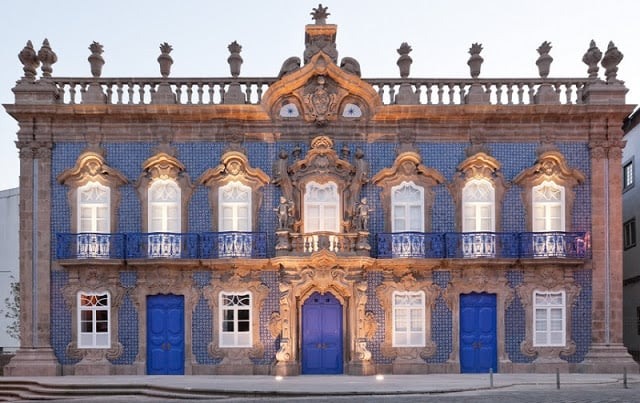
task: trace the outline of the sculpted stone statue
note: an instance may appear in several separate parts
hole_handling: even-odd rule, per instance
[[[274,209],[278,217],[278,221],[279,225],[278,229],[282,230],[285,229],[290,229],[292,222],[294,210],[294,204],[292,201],[288,201],[285,196],[281,196],[279,205]]]
[[[356,204],[355,211],[355,224],[356,230],[361,231],[368,231],[369,214],[372,210],[368,204],[367,198],[363,197],[360,202]]]

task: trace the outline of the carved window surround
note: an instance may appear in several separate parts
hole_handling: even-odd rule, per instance
[[[417,150],[401,152],[396,158],[392,167],[383,169],[376,174],[371,180],[372,183],[382,188],[381,198],[384,207],[385,227],[385,232],[392,232],[391,211],[392,206],[391,197],[392,188],[406,182],[413,182],[414,184],[423,188],[424,202],[423,200],[424,212],[424,226],[425,232],[430,232],[431,228],[432,214],[434,199],[434,193],[431,187],[445,182],[445,179],[437,170],[423,166],[420,154]]]
[[[141,202],[141,222],[143,231],[147,233],[149,229],[148,216],[148,190],[151,184],[157,179],[173,179],[181,190],[181,232],[187,232],[188,216],[188,204],[193,190],[193,186],[187,173],[185,167],[174,155],[176,151],[164,143],[158,148],[157,153],[148,159],[143,164],[143,171],[135,185]]]
[[[442,290],[430,280],[424,279],[417,280],[412,273],[408,273],[397,280],[386,280],[376,288],[376,295],[382,306],[385,314],[384,341],[381,345],[381,350],[384,356],[395,359],[396,361],[405,363],[410,362],[423,364],[424,360],[434,355],[437,349],[437,345],[433,342],[431,334],[432,312],[433,305]],[[393,337],[393,296],[395,292],[406,292],[416,292],[420,291],[424,292],[425,312],[424,324],[425,340],[425,346],[421,347],[394,347],[392,343]]]
[[[211,357],[222,359],[221,366],[226,364],[233,365],[243,364],[252,365],[251,358],[260,359],[264,357],[264,346],[260,336],[260,318],[263,305],[269,293],[269,288],[256,279],[252,279],[249,272],[246,278],[236,273],[229,272],[211,279],[211,284],[203,290],[203,295],[207,300],[213,314],[212,322],[213,328],[212,342],[208,345],[208,352]],[[252,304],[251,325],[252,347],[220,347],[220,327],[219,302],[221,293],[251,293]]]
[[[68,270],[69,282],[61,291],[67,308],[71,313],[71,341],[66,347],[67,355],[71,358],[82,360],[76,365],[89,367],[110,366],[109,361],[117,359],[124,352],[123,345],[118,341],[119,329],[118,313],[126,290],[119,285],[119,271],[112,267],[97,267],[93,265],[89,267],[78,267]],[[110,293],[110,348],[79,348],[77,343],[78,337],[78,300],[77,296],[79,292],[93,293],[97,294]],[[109,368],[102,368],[101,372],[109,375]]]
[[[533,166],[523,171],[514,179],[514,183],[522,187],[522,197],[526,213],[526,225],[527,231],[532,231],[533,226],[532,221],[533,214],[532,209],[533,188],[547,181],[553,182],[557,185],[563,186],[565,191],[565,231],[571,231],[574,200],[575,200],[575,187],[585,182],[585,176],[581,171],[569,167],[564,156],[559,151],[543,145],[540,150],[538,158]]]
[[[490,268],[485,267],[478,267],[458,268],[451,270],[451,282],[443,292],[443,296],[452,313],[452,350],[449,362],[459,364],[460,336],[460,295],[474,292],[496,294],[496,322],[498,363],[510,362],[505,349],[505,310],[511,303],[514,297],[514,291],[509,287],[508,282],[504,274],[504,269]]]
[[[108,166],[104,157],[104,150],[97,148],[85,150],[78,158],[74,167],[63,171],[57,178],[58,182],[69,187],[67,194],[68,202],[71,214],[70,221],[71,232],[75,233],[79,232],[78,223],[78,189],[90,182],[96,182],[110,189],[110,224],[111,232],[117,232],[118,219],[117,214],[120,198],[119,187],[128,183],[128,180],[119,171]]]
[[[371,359],[371,353],[367,347],[367,333],[374,325],[366,315],[365,309],[367,285],[366,281],[359,281],[354,278],[362,274],[360,269],[350,271],[338,265],[335,255],[325,250],[321,250],[313,255],[309,264],[301,269],[287,270],[285,279],[279,283],[280,299],[279,326],[276,327],[281,330],[280,349],[276,354],[277,366],[298,368],[300,341],[299,337],[302,320],[302,307],[305,301],[315,292],[322,294],[330,292],[339,300],[343,308],[343,323],[355,323],[354,327],[348,325],[343,342],[345,347],[347,361],[365,363],[369,363]]]
[[[289,167],[289,175],[292,187],[292,197],[295,207],[296,221],[295,228],[304,228],[303,218],[304,214],[304,195],[308,182],[315,182],[321,185],[331,182],[336,183],[341,201],[340,217],[346,224],[349,220],[353,205],[359,196],[361,185],[366,182],[366,174],[365,169],[357,169],[347,161],[340,158],[333,148],[333,142],[328,136],[318,136],[312,140],[311,147],[304,159],[298,160]],[[356,175],[360,173],[365,175]]]
[[[147,296],[162,294],[166,295],[171,294],[184,296],[184,329],[185,375],[191,375],[193,366],[197,361],[193,354],[192,341],[192,334],[193,312],[197,304],[199,297],[198,289],[194,286],[191,271],[179,268],[171,268],[165,265],[158,266],[157,260],[154,266],[144,270],[137,270],[138,276],[138,281],[135,288],[135,292],[130,295],[138,314],[138,334],[140,335],[139,348],[135,363],[138,375],[146,374],[146,365],[147,359],[146,355],[147,319]]]
[[[231,182],[239,182],[252,189],[251,197],[252,196],[251,204],[252,208],[251,215],[252,230],[256,231],[258,227],[258,212],[260,208],[262,200],[262,187],[270,182],[270,177],[259,168],[251,168],[247,157],[243,152],[234,150],[235,151],[228,151],[222,155],[219,165],[204,172],[197,181],[198,184],[203,184],[209,188],[209,202],[212,212],[212,231],[218,231],[219,221],[219,189]]]
[[[525,339],[521,344],[520,348],[523,354],[532,357],[537,357],[535,361],[544,362],[552,361],[565,362],[559,356],[575,354],[576,344],[572,338],[572,308],[581,289],[575,282],[572,271],[559,269],[554,266],[548,266],[525,271],[524,282],[516,289],[525,313],[526,323],[526,332]],[[533,340],[534,336],[534,328],[533,295],[535,291],[546,292],[565,291],[565,313],[566,345],[561,347],[554,347],[534,346]]]
[[[455,219],[456,231],[462,232],[462,220],[463,216],[462,211],[463,206],[462,195],[464,187],[470,180],[479,179],[486,179],[494,186],[495,206],[494,216],[495,218],[495,231],[499,232],[501,228],[503,199],[508,186],[500,169],[501,165],[497,160],[484,151],[480,151],[470,156],[458,165],[457,171],[449,188],[451,194],[455,205],[456,211]]]

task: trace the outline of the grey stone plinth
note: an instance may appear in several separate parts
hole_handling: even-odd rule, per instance
[[[370,361],[353,361],[348,364],[348,368],[347,372],[349,375],[360,376],[371,376],[376,374],[376,366]]]
[[[470,87],[468,91],[465,95],[465,104],[486,104],[490,103],[490,94],[486,91],[484,89],[482,85],[478,83],[473,83]]]
[[[623,373],[625,370],[630,373],[638,373],[640,368],[638,363],[634,361],[632,357],[628,352],[627,348],[622,344],[605,344],[597,343],[592,345],[584,360],[580,365],[580,368],[589,373]]]
[[[589,84],[584,91],[583,96],[584,102],[587,104],[599,104],[622,105],[626,103],[625,96],[628,90],[622,83],[608,84],[601,81],[596,81],[596,82]]]
[[[415,105],[419,104],[419,97],[417,93],[413,89],[411,85],[407,83],[400,84],[400,86],[397,94],[395,98],[395,104]]]
[[[93,83],[89,85],[87,90],[82,97],[82,104],[107,104],[107,97],[103,90],[101,84]]]
[[[4,370],[5,376],[57,376],[61,375],[61,367],[51,348],[20,348],[16,353],[16,355],[11,359],[10,363],[5,366]]]
[[[273,369],[274,375],[279,376],[295,376],[300,375],[300,370],[299,365],[295,362],[289,361],[287,362],[279,362],[275,365]]]
[[[534,100],[533,100],[535,104],[560,104],[558,92],[556,92],[551,84],[542,84],[538,89],[534,95]]]
[[[58,89],[53,83],[47,80],[34,81],[26,79],[19,80],[16,85],[12,90],[15,96],[15,104],[53,104],[57,102],[58,96]]]
[[[177,102],[176,97],[172,90],[170,85],[167,83],[161,83],[156,91],[152,96],[152,104],[174,104]]]
[[[246,104],[246,95],[242,92],[240,84],[236,83],[231,83],[228,88],[224,95],[224,104]]]

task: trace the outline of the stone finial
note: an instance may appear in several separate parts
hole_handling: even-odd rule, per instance
[[[38,53],[38,58],[42,64],[41,70],[42,68],[43,77],[51,77],[52,69],[52,65],[57,62],[57,56],[55,52],[51,48],[48,39],[45,38],[41,47]]]
[[[163,78],[167,78],[170,74],[171,67],[173,63],[173,59],[170,55],[170,53],[173,49],[171,45],[166,42],[159,45],[161,53],[158,57],[157,60],[160,66],[160,73]]]
[[[543,78],[547,78],[550,70],[550,65],[553,59],[549,54],[552,47],[550,42],[544,41],[537,49],[537,51],[540,55],[536,61],[536,65],[538,66],[540,76]]]
[[[398,59],[397,64],[400,70],[400,76],[403,78],[408,78],[410,71],[410,67],[412,63],[412,58],[408,55],[412,50],[411,46],[407,42],[403,42],[397,50],[397,51],[400,56]]]
[[[40,63],[33,46],[32,42],[29,40],[21,51],[18,55],[19,60],[23,65],[24,78],[31,80],[34,80],[37,72],[36,70]]]
[[[479,76],[481,70],[481,66],[484,60],[480,55],[480,53],[482,50],[482,44],[478,43],[473,43],[470,48],[468,52],[471,55],[467,63],[469,65],[471,77],[475,79]]]
[[[105,62],[102,56],[103,50],[103,45],[95,41],[88,47],[92,54],[88,58],[90,65],[91,73],[94,78],[97,78],[101,76],[102,68]]]
[[[617,78],[618,65],[622,60],[624,56],[618,49],[612,41],[610,41],[601,63],[605,70],[605,74],[607,83],[617,83],[621,82]]]
[[[327,12],[328,7],[324,7],[320,3],[317,8],[313,8],[311,13],[310,14],[315,22],[316,25],[325,25],[326,23],[326,18],[331,14]]]
[[[243,47],[234,40],[232,43],[228,45],[228,49],[230,53],[230,55],[227,60],[229,64],[232,77],[237,78],[240,73],[240,68],[243,62],[243,58],[239,55]]]
[[[602,53],[596,45],[594,40],[591,40],[589,48],[582,58],[583,63],[588,64],[588,73],[590,79],[598,79],[598,64],[602,57]]]

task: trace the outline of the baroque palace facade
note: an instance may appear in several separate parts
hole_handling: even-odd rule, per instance
[[[400,79],[361,79],[358,61],[347,56],[338,61],[335,25],[326,23],[327,9],[320,6],[312,12],[314,23],[306,26],[304,58],[288,57],[277,78],[240,78],[240,44],[229,44],[230,78],[170,78],[171,45],[161,44],[160,78],[101,78],[102,45],[90,45],[91,78],[52,77],[56,56],[46,39],[38,53],[29,42],[19,55],[25,73],[14,88],[15,102],[4,107],[19,122],[18,145],[21,160],[20,207],[21,347],[6,369],[10,375],[111,374],[348,374],[462,372],[638,371],[622,343],[621,124],[634,107],[625,103],[626,86],[615,75],[622,55],[611,42],[604,55],[593,42],[582,59],[588,66],[587,78],[548,79],[551,45],[545,41],[538,49],[540,78],[479,79],[482,46],[474,43],[469,52],[470,79],[409,79],[411,47],[404,42],[398,50]],[[607,78],[598,78],[599,62]]]

